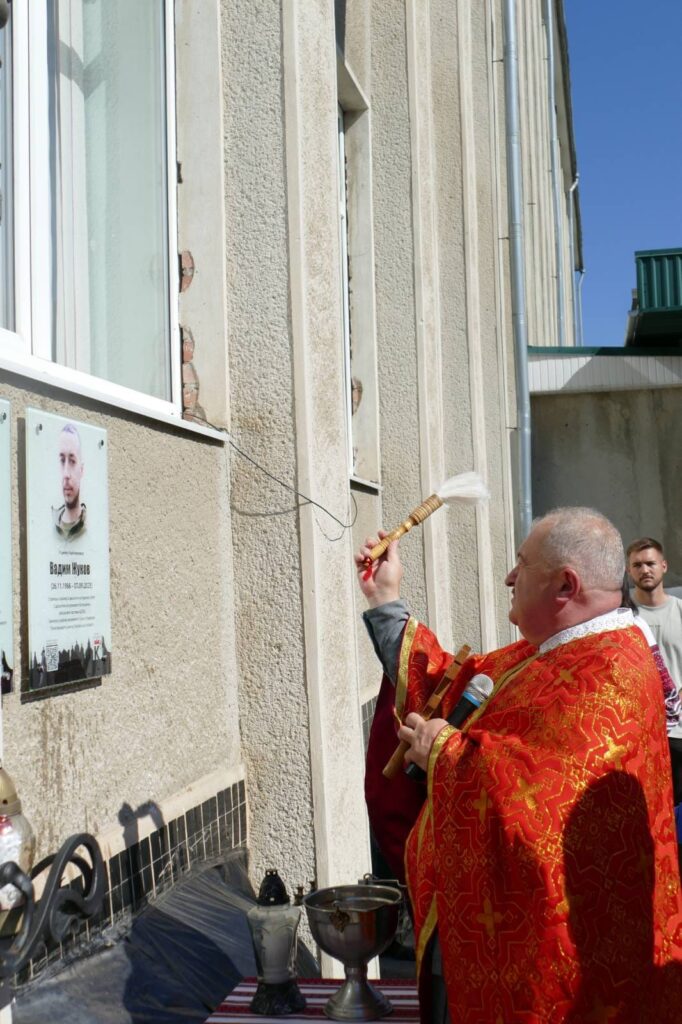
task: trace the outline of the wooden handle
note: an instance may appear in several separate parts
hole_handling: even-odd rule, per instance
[[[374,561],[384,553],[391,542],[399,539],[416,525],[421,524],[426,518],[444,504],[436,493],[426,499],[411,512],[405,521],[389,533],[371,550],[368,557],[368,561]]]
[[[393,530],[376,545],[372,548],[368,557],[369,561],[374,561],[380,557],[387,549],[389,545],[392,541],[398,540],[408,532],[415,524],[409,518]]]
[[[407,752],[411,746],[405,740],[400,742],[389,761],[387,763],[382,772],[383,776],[389,779],[393,779],[398,773],[402,767]]]
[[[457,653],[452,663],[448,668],[441,681],[431,695],[427,703],[419,714],[426,720],[432,718],[440,706],[443,698],[452,683],[456,679],[471,651],[469,645],[463,645]],[[381,773],[388,779],[394,778],[402,767],[407,752],[411,745],[402,739]]]

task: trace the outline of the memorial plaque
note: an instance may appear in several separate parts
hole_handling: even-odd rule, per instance
[[[32,409],[26,409],[28,557],[29,655],[29,689],[38,690],[102,676],[110,672],[112,654],[110,600],[107,433],[103,428]]]

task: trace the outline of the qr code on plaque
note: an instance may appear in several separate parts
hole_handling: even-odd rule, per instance
[[[52,644],[47,644],[45,649],[46,663],[46,672],[56,672],[59,668],[59,648],[57,643]]]

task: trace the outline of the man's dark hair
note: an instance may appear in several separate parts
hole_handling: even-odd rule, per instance
[[[635,540],[627,547],[626,554],[627,559],[629,560],[630,555],[649,548],[655,548],[662,556],[664,553],[661,543],[657,540],[651,537],[642,537]]]

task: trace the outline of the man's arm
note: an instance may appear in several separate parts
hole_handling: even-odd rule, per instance
[[[376,654],[382,665],[385,674],[395,686],[397,677],[397,668],[405,625],[411,616],[409,610],[402,600],[398,599],[368,610],[363,613],[363,619]]]
[[[403,572],[397,549],[397,542],[392,542],[386,551],[379,559],[369,562],[369,553],[377,542],[375,538],[369,537],[354,558],[359,586],[369,605],[369,609],[362,616],[377,655],[388,677],[395,686],[397,675],[397,665],[404,628],[410,616],[408,608],[400,598],[400,586]],[[379,531],[380,540],[387,535],[384,531]]]
[[[400,597],[400,587],[403,571],[398,552],[397,541],[392,542],[380,558],[368,564],[369,553],[377,542],[374,538],[367,538],[365,544],[355,556],[355,561],[360,589],[371,607],[363,616],[378,656],[388,677],[395,686],[398,661],[405,625],[411,615]],[[425,768],[433,741],[440,730],[448,724],[444,719],[434,718],[427,722],[419,715],[412,711],[398,733],[400,739],[410,744],[411,748],[406,757],[406,762],[415,761],[420,767]],[[386,536],[385,531],[379,531],[379,539]]]

